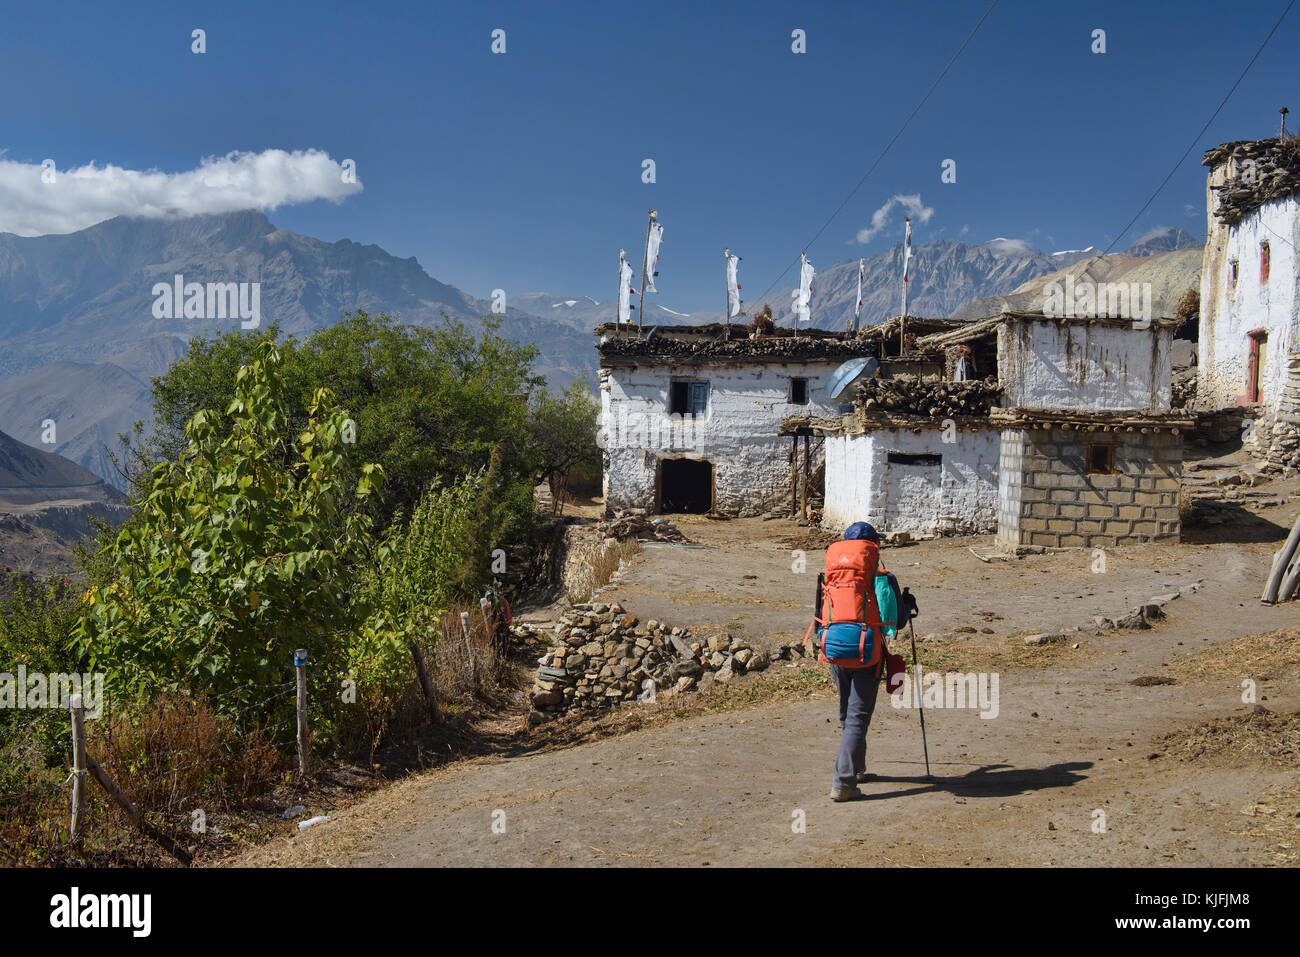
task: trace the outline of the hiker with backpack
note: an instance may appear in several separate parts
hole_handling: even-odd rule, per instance
[[[816,628],[821,652],[819,660],[830,664],[832,680],[838,691],[842,737],[835,763],[831,799],[837,803],[862,797],[858,784],[869,777],[865,770],[866,735],[875,707],[882,670],[888,673],[891,681],[905,670],[901,657],[889,654],[885,643],[895,635],[898,626],[915,615],[915,602],[909,591],[900,592],[897,580],[879,561],[880,536],[870,524],[857,521],[846,530],[843,539],[827,548],[824,573],[819,574],[814,618],[804,643]]]

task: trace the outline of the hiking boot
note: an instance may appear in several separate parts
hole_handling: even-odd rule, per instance
[[[871,772],[862,771],[856,774],[856,782],[862,783],[872,779],[876,776]]]
[[[854,800],[861,798],[864,794],[855,786],[848,788],[834,788],[831,792],[830,797],[833,802],[842,802]]]

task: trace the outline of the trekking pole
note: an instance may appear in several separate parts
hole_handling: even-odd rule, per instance
[[[928,745],[926,736],[923,705],[919,677],[919,673],[913,619],[917,615],[914,606],[909,612],[909,631],[911,639],[911,646],[913,657],[913,679],[916,684],[915,695],[919,713],[923,742],[923,748],[927,779],[932,779],[928,758]]]

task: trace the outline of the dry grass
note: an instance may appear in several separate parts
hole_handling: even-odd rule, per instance
[[[569,601],[574,604],[584,603],[590,600],[594,591],[608,584],[623,562],[629,562],[641,549],[640,543],[635,540],[622,541],[615,548],[601,549],[591,562],[583,579],[571,589],[568,595]]]
[[[1288,714],[1259,709],[1245,714],[1218,718],[1163,736],[1160,741],[1163,751],[1183,761],[1223,758],[1234,764],[1250,764],[1252,759],[1259,759],[1273,765],[1300,769],[1300,713]]]
[[[1266,789],[1259,799],[1241,810],[1246,824],[1239,830],[1250,837],[1263,842],[1272,858],[1257,862],[1269,866],[1300,866],[1300,778],[1286,784],[1272,786]]]
[[[923,668],[933,671],[985,673],[1067,667],[1092,658],[1098,653],[1101,639],[1090,633],[1073,634],[1038,646],[1025,645],[1023,638],[1027,632],[1017,632],[1009,635],[977,636],[966,639],[930,638],[923,641],[918,635],[917,655]],[[904,633],[891,642],[890,651],[904,657],[911,664],[910,640]]]
[[[1177,676],[1189,678],[1214,679],[1220,678],[1270,680],[1300,672],[1300,628],[1290,628],[1263,634],[1241,637],[1192,654],[1179,655],[1170,662],[1168,670]]]

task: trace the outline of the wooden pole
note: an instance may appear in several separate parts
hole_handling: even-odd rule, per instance
[[[485,628],[490,638],[490,643],[495,650],[497,646],[496,624],[491,603],[488,598],[485,596],[480,599],[480,606]]]
[[[439,714],[436,697],[423,653],[418,642],[411,640],[408,645],[412,655],[421,689],[428,705],[431,718],[434,723],[439,723]]]
[[[638,310],[638,329],[642,329],[642,324],[644,312],[644,296],[649,266],[648,259],[648,248],[650,232],[657,215],[657,210],[650,209],[645,244],[643,251],[643,267]]]
[[[460,614],[460,620],[467,654],[469,658],[471,670],[471,677],[474,688],[478,689],[478,674],[477,659],[473,647],[471,637],[470,614],[463,610]]]
[[[803,463],[801,496],[802,500],[802,517],[805,522],[808,518],[809,503],[808,500],[808,487],[810,468],[810,438],[806,433],[804,436],[804,458]]]
[[[69,705],[73,745],[72,795],[69,843],[78,845],[83,837],[85,805],[85,784],[87,768],[87,756],[84,726],[84,712],[82,698],[80,694],[70,696]]]
[[[180,846],[170,837],[150,824],[139,810],[120,789],[99,764],[86,754],[86,759],[91,773],[108,794],[122,809],[128,818],[137,828],[150,837],[187,865],[192,862],[192,855]]]
[[[798,435],[792,436],[791,471],[790,475],[791,495],[791,517],[792,519],[798,514],[797,505],[797,486],[798,464]]]
[[[724,341],[729,340],[730,314],[729,283],[729,246],[724,251]]]
[[[310,762],[310,746],[307,710],[307,695],[306,666],[308,655],[306,649],[296,649],[293,660],[296,673],[297,691],[296,703],[297,719],[297,746],[299,761],[299,774],[304,777],[308,774]]]

